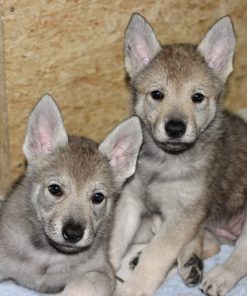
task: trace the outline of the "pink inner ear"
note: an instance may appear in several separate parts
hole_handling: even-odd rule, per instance
[[[49,153],[53,150],[52,140],[51,135],[47,132],[43,132],[41,135],[42,139],[42,142],[41,142],[44,152]]]
[[[42,128],[38,131],[37,131],[35,136],[36,138],[36,144],[37,149],[36,153],[39,154],[46,154],[50,153],[53,149],[54,148],[52,144],[53,141],[52,140],[51,133],[49,133],[49,128]]]
[[[219,46],[215,48],[211,54],[209,59],[208,64],[211,68],[218,70],[220,70],[223,65],[224,57],[224,53],[222,53],[222,51],[224,52],[224,48],[223,50],[221,46]]]
[[[229,52],[227,44],[228,40],[227,38],[224,38],[219,41],[216,41],[210,53],[209,54],[208,65],[212,68],[216,70],[220,70],[228,63],[229,57]]]
[[[124,164],[126,157],[126,152],[128,151],[129,145],[129,141],[128,137],[123,137],[120,142],[117,143],[113,149],[112,154],[111,160],[110,161],[111,165],[116,167],[117,166],[121,166]]]
[[[138,58],[143,64],[147,64],[151,61],[150,60],[147,50],[144,45],[140,45],[136,47],[136,50],[138,54]]]
[[[114,149],[114,151],[110,161],[110,164],[115,167],[121,166],[124,161],[125,157],[125,155],[124,150],[119,147],[116,149]]]

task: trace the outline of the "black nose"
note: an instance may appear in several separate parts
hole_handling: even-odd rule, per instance
[[[65,224],[63,228],[62,229],[62,234],[65,240],[71,243],[75,243],[81,240],[84,234],[84,229],[81,224],[78,224],[70,222],[66,224]]]
[[[186,129],[186,125],[183,121],[179,120],[169,120],[165,125],[165,130],[168,136],[172,138],[178,138],[185,134]]]

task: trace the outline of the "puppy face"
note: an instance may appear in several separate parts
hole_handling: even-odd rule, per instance
[[[94,142],[85,138],[73,137],[68,137],[64,127],[61,115],[53,99],[46,95],[39,102],[30,115],[26,137],[23,147],[24,153],[28,162],[28,166],[26,175],[30,185],[30,200],[32,209],[36,212],[38,228],[42,231],[50,244],[59,251],[66,253],[77,253],[90,246],[101,237],[108,235],[108,225],[113,209],[115,198],[125,180],[134,173],[138,154],[142,141],[142,131],[138,117],[132,117],[117,126],[99,146]]]
[[[184,44],[161,46],[156,37],[152,28],[142,16],[134,13],[127,28],[125,38],[125,66],[130,77],[134,93],[134,112],[140,116],[156,142],[168,152],[173,153],[182,152],[192,146],[201,134],[210,124],[215,117],[219,104],[219,99],[223,91],[225,81],[232,70],[232,61],[235,45],[235,38],[230,18],[226,17],[217,22],[209,31],[198,46]]]
[[[133,81],[136,96],[135,111],[142,119],[157,143],[169,152],[180,152],[190,147],[197,139],[214,118],[217,110],[218,98],[222,91],[222,84],[207,68],[202,58],[193,46],[182,45],[178,46],[165,46],[146,68]]]
[[[35,185],[31,194],[32,198],[32,202],[47,239],[54,247],[64,252],[78,252],[92,244],[97,233],[111,214],[117,189],[115,185],[113,176],[109,165],[105,158],[101,155],[96,144],[85,139],[70,138],[67,147],[43,160],[41,164],[32,168],[30,172],[31,177]]]

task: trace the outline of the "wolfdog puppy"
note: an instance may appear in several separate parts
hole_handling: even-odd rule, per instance
[[[97,296],[108,296],[113,294],[114,286],[114,274],[107,255],[107,250],[113,210],[116,197],[125,179],[134,173],[137,157],[142,140],[142,132],[139,119],[134,116],[120,124],[99,146],[94,142],[85,138],[68,136],[63,125],[62,117],[55,103],[50,96],[45,95],[36,106],[30,116],[23,150],[28,163],[25,174],[20,182],[13,190],[2,205],[0,219],[0,281],[10,279],[23,286],[42,292],[73,296],[78,295]]]
[[[173,263],[178,258],[179,271],[184,281],[189,285],[196,285],[202,279],[202,242],[205,230],[209,231],[206,236],[214,234],[228,241],[237,241],[234,253],[227,262],[206,274],[201,289],[209,295],[223,295],[243,276],[247,273],[247,262],[244,255],[247,243],[247,223],[245,218],[247,191],[247,124],[236,116],[224,110],[222,106],[222,98],[226,81],[233,68],[232,63],[235,46],[235,35],[230,17],[224,17],[212,26],[198,46],[188,44],[160,45],[152,28],[142,16],[134,13],[127,27],[125,38],[125,64],[133,91],[133,111],[141,118],[144,131],[144,140],[139,156],[136,173],[124,187],[116,212],[115,224],[110,245],[110,257],[114,268],[118,269],[121,258],[138,230],[143,217],[150,215],[160,215],[161,225],[157,233],[144,250],[131,278],[125,282],[117,294],[123,296],[139,296],[150,295],[159,287]]]

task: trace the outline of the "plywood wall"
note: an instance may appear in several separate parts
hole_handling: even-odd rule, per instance
[[[5,184],[8,183],[9,177],[9,160],[8,137],[8,128],[7,107],[7,101],[5,89],[5,72],[4,49],[3,23],[0,20],[0,195],[4,194]],[[0,18],[1,16],[1,10],[0,12]]]
[[[8,120],[10,169],[11,180],[15,179],[23,170],[22,144],[28,115],[34,104],[43,93],[47,92],[53,95],[57,101],[62,111],[68,131],[77,134],[89,136],[96,140],[102,139],[112,128],[119,121],[129,113],[129,93],[124,78],[123,55],[122,51],[124,30],[132,12],[140,12],[152,23],[162,43],[170,42],[198,42],[203,34],[214,21],[223,15],[230,14],[234,22],[238,38],[238,43],[235,64],[235,71],[231,79],[226,104],[229,108],[236,110],[242,107],[247,107],[247,80],[246,59],[247,37],[246,31],[247,23],[247,0],[206,0],[202,1],[196,0],[159,0],[155,1],[145,0],[93,0],[7,0],[1,2],[2,14],[2,21],[4,26],[5,68]]]

